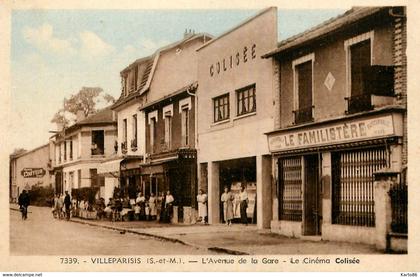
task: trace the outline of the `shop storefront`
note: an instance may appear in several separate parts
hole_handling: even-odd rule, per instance
[[[273,155],[273,166],[277,183],[275,200],[273,206],[274,215],[272,223],[272,231],[290,236],[320,236],[324,239],[339,240],[339,236],[347,236],[346,240],[371,243],[375,229],[374,173],[384,169],[401,170],[401,160],[402,114],[400,110],[387,109],[359,117],[348,118],[275,131],[268,134],[269,147]]]

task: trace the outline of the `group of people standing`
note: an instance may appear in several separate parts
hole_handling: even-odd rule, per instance
[[[223,205],[223,209],[224,221],[226,225],[230,226],[234,217],[234,209],[235,195],[231,192],[227,186],[225,186],[223,194],[221,196],[221,202]],[[207,205],[208,197],[201,188],[197,196],[198,208],[198,222],[201,222],[207,224],[208,222]],[[240,209],[240,213],[241,223],[248,225],[247,209],[249,201],[248,194],[244,185],[242,185],[240,193],[237,196],[239,201]]]
[[[221,196],[221,201],[223,204],[223,212],[225,224],[230,225],[231,225],[232,221],[234,217],[234,207],[235,195],[230,191],[229,190],[227,186],[224,187],[224,192]],[[241,185],[241,190],[239,194],[240,216],[242,225],[243,224],[248,225],[248,223],[247,210],[249,201],[248,194],[246,190],[245,186]]]
[[[59,193],[55,194],[53,201],[53,203],[52,212],[54,217],[60,219],[66,218],[66,221],[70,219],[71,210],[73,205],[69,194],[66,190],[64,195]]]
[[[114,221],[123,220],[158,220],[163,223],[170,223],[173,215],[173,206],[175,199],[169,190],[166,193],[162,192],[157,196],[152,192],[149,196],[145,196],[142,191],[138,193],[137,198],[130,199],[128,196],[124,198],[110,198],[107,206],[105,207],[104,212],[107,217]]]

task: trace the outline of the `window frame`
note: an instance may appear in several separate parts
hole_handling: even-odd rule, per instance
[[[103,134],[103,146],[102,153],[98,154],[93,154],[93,150],[91,147],[91,156],[96,156],[105,155],[105,130],[101,129],[97,129],[99,130],[91,130],[91,145],[93,145],[93,136],[94,132],[102,132]]]
[[[366,32],[353,37],[344,41],[344,47],[346,59],[346,97],[348,100],[351,96],[351,52],[350,50],[351,46],[365,41],[370,39],[370,64],[373,65],[374,63],[373,49],[374,43],[374,30],[373,30]],[[348,111],[348,106],[347,109]]]
[[[217,123],[229,120],[230,118],[230,92],[223,94],[216,97],[212,98],[213,106],[213,123]],[[227,108],[227,116],[218,120],[216,120],[216,111],[218,111],[218,108],[223,107],[226,106]],[[227,99],[227,103],[226,104],[224,103],[223,102],[224,99]],[[222,100],[222,103],[220,104],[219,100]],[[216,103],[218,104],[216,107]]]
[[[307,62],[311,61],[312,66],[311,69],[312,78],[311,82],[312,104],[312,118],[315,118],[315,104],[314,83],[314,73],[315,53],[313,52],[306,55],[300,57],[292,61],[293,83],[293,113],[294,113],[299,110],[299,78],[297,68],[300,65]],[[294,117],[294,123],[296,123],[296,114]]]
[[[239,89],[235,90],[236,98],[236,117],[240,117],[255,113],[256,113],[257,106],[256,97],[256,84],[254,83],[255,84],[248,85]],[[248,105],[249,107],[250,100],[253,99],[254,105],[254,109],[246,112],[239,113],[240,101],[240,100],[245,101],[245,95],[241,95],[243,96],[241,98],[240,95],[250,91],[253,89],[252,98],[250,92],[246,98],[248,99]]]

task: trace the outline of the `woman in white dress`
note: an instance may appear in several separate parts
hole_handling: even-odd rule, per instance
[[[227,186],[224,187],[224,192],[221,196],[221,201],[223,204],[224,220],[226,224],[227,225],[231,225],[231,222],[233,218],[233,201],[235,197],[233,195],[229,190]]]
[[[199,221],[206,224],[207,222],[207,196],[200,188],[199,193],[197,196],[198,207],[198,211]]]

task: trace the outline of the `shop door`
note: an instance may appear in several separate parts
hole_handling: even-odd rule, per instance
[[[309,156],[305,156],[304,159],[305,172],[304,173],[305,179],[304,185],[305,189],[304,194],[304,226],[303,230],[305,235],[320,235],[321,233],[321,205],[321,197],[319,179],[319,161],[317,155],[311,155]]]

